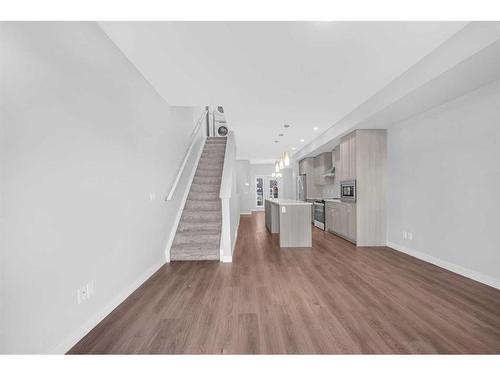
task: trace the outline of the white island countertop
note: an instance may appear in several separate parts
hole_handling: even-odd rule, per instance
[[[277,198],[267,198],[266,200],[274,204],[281,205],[312,205],[312,203],[298,200],[291,199]]]

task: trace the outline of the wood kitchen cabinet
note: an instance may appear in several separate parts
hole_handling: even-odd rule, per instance
[[[356,205],[355,203],[339,202],[328,202],[327,200],[325,210],[326,230],[330,232],[338,235],[352,242],[356,243]]]
[[[326,230],[332,233],[335,233],[334,224],[334,219],[336,215],[335,210],[339,208],[338,207],[335,202],[326,201],[325,204],[325,230]]]
[[[341,165],[340,172],[340,178],[339,182],[347,180],[355,180],[356,178],[356,130],[346,135],[341,138],[340,147],[340,161]]]
[[[343,208],[343,214],[346,225],[345,231],[343,235],[347,239],[355,243],[357,239],[357,232],[356,234],[357,226],[357,220],[356,204],[352,203],[342,202]]]
[[[331,204],[328,203],[330,202],[325,202],[325,230],[331,232],[332,228],[332,222],[333,216],[331,212],[332,210]]]
[[[359,246],[384,246],[386,242],[386,168],[387,150],[386,129],[363,129],[354,131],[342,137],[340,144],[333,151],[333,158],[335,165],[335,181],[340,182],[350,180],[356,180],[356,202],[328,202],[326,212],[326,229],[355,243]]]

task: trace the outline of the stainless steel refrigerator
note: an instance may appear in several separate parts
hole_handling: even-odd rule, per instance
[[[296,177],[296,190],[297,200],[304,201],[306,201],[307,193],[306,188],[307,190],[306,183],[306,176],[307,175],[303,174]]]

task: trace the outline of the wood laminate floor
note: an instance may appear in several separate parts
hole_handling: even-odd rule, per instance
[[[313,228],[313,249],[279,249],[277,235],[270,235],[265,229],[263,212],[241,217],[238,239],[232,263],[206,262],[179,262],[165,265],[68,352],[70,353],[337,353],[500,353],[500,291],[385,247],[375,248],[357,248],[345,240]]]

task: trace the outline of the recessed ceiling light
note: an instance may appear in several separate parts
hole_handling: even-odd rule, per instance
[[[288,128],[291,126],[289,124],[285,124],[284,127],[284,128]]]
[[[292,150],[296,150],[296,148],[294,147],[292,147]]]
[[[317,127],[314,127],[313,130],[316,131],[320,128]]]
[[[305,140],[304,139],[300,139],[300,142],[305,142]]]

